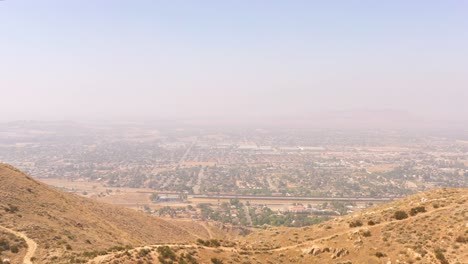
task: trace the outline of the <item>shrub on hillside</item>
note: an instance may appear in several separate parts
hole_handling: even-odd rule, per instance
[[[223,264],[223,261],[219,259],[215,258],[211,258],[211,262],[214,264]]]
[[[408,218],[408,214],[404,211],[398,210],[400,211],[396,211],[394,214],[394,217],[395,219],[400,220]]]
[[[220,242],[216,239],[212,239],[208,242],[210,242],[210,246],[213,247],[218,247],[220,246]]]
[[[197,239],[197,243],[204,246],[209,247],[219,247],[221,244],[220,243],[217,239],[213,239],[207,240],[206,241],[202,239]]]
[[[8,240],[3,238],[1,238],[0,241],[0,252],[2,251],[9,250],[10,248],[10,244]]]
[[[468,237],[460,236],[459,236],[456,238],[456,242],[461,243],[468,243]]]
[[[10,251],[13,253],[18,253],[19,251],[19,250],[18,246],[15,245],[10,247]]]
[[[363,230],[362,235],[365,237],[370,237],[371,236],[371,232],[368,230],[364,231]]]
[[[198,264],[198,262],[192,255],[196,254],[194,253],[196,252],[188,252],[186,256],[185,257],[188,262],[188,263],[193,264]]]
[[[19,211],[19,210],[18,206],[13,205],[9,204],[7,205],[9,206],[4,208],[5,211],[10,213],[14,213],[18,211]]]
[[[444,255],[442,250],[440,249],[436,249],[435,251],[435,255],[438,260],[439,260],[441,264],[449,264],[449,263],[445,257],[445,255]]]
[[[138,256],[143,257],[147,256],[151,251],[152,250],[145,248],[143,248],[139,250],[138,255]]]
[[[419,207],[415,207],[410,210],[410,215],[413,216],[419,213],[427,212],[426,211],[426,210],[424,206],[417,206]]]
[[[175,254],[170,247],[166,246],[161,246],[157,248],[157,252],[160,254],[159,258],[166,259],[176,260],[176,256]]]
[[[358,227],[363,225],[362,221],[360,220],[355,220],[349,223],[349,227],[353,228],[354,227]]]
[[[379,258],[386,257],[387,255],[381,252],[377,252],[376,251],[375,256]]]

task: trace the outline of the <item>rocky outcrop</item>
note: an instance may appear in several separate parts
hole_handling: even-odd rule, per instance
[[[333,249],[332,253],[332,259],[340,258],[349,254],[349,251],[347,249],[343,248],[337,248]]]

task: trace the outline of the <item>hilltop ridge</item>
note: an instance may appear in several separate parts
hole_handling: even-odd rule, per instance
[[[172,251],[174,256],[192,256],[204,263],[208,263],[212,260],[227,263],[330,263],[338,264],[367,263],[381,264],[412,263],[468,263],[468,189],[438,189],[416,194],[400,200],[328,221],[318,225],[300,228],[272,227],[257,231],[233,241],[222,241],[219,246],[201,241],[196,244],[187,243],[183,245],[154,245],[132,250],[127,255],[111,254],[97,258],[89,263],[133,263],[138,259],[148,263],[161,263],[151,261],[157,258],[165,259]],[[146,250],[149,257],[141,257],[139,251]]]

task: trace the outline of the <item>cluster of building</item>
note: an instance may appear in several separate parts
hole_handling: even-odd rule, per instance
[[[215,195],[223,194],[253,196],[312,197],[399,197],[418,191],[439,187],[468,187],[468,144],[464,141],[384,131],[356,132],[320,130],[229,130],[169,129],[157,130],[153,128],[126,126],[112,127],[88,126],[71,129],[65,123],[64,127],[33,124],[0,127],[0,133],[7,136],[0,138],[0,161],[11,163],[35,177],[76,179],[100,182],[110,187],[146,187],[160,192]]]

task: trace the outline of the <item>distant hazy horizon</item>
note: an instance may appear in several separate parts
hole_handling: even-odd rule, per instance
[[[235,124],[266,123],[295,124],[303,122],[324,126],[336,124],[347,126],[400,127],[404,126],[468,128],[468,2],[462,1],[165,1],[109,1],[61,1],[57,0],[23,1],[6,0],[0,2],[0,122],[20,120],[177,120]]]

